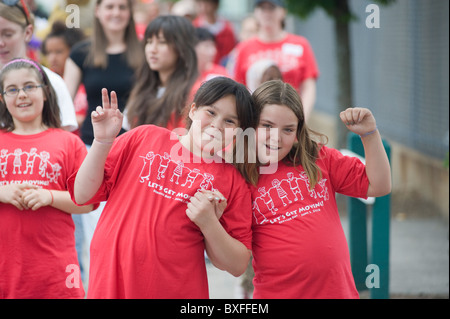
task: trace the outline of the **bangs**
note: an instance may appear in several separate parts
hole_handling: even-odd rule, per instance
[[[166,41],[170,43],[174,43],[175,41],[173,34],[173,27],[168,19],[154,19],[147,27],[145,31],[144,40],[146,41],[154,36],[158,37],[161,31]]]

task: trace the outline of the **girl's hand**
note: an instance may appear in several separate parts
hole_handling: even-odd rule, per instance
[[[363,108],[349,108],[339,114],[342,121],[346,126],[349,130],[356,134],[361,135],[374,131],[377,128],[375,119],[373,115],[369,109]]]
[[[203,190],[201,190],[194,195],[191,199],[186,212],[187,215],[190,219],[193,222],[201,229],[209,224],[209,223],[218,221],[222,215],[224,210],[226,207],[226,200],[218,191],[214,192]]]
[[[217,190],[213,192],[209,190],[207,190],[201,189],[200,192],[206,195],[209,201],[215,204],[215,214],[218,220],[222,217],[224,211],[227,205],[227,202],[224,196]]]
[[[35,185],[25,184],[11,184],[0,187],[0,202],[14,205],[17,209],[21,210],[28,209],[28,206],[24,203],[23,198],[23,194],[29,190],[35,190],[39,188]]]
[[[34,211],[42,207],[51,205],[53,200],[53,196],[52,195],[48,189],[29,189],[24,192],[22,196],[23,200],[23,203],[26,205],[27,209],[31,209]]]
[[[91,118],[93,126],[94,136],[97,141],[101,143],[112,143],[120,131],[122,124],[123,120],[123,116],[118,107],[117,95],[113,90],[111,93],[111,101],[109,98],[107,89],[103,88],[102,91],[102,103],[103,107],[98,106],[95,111],[91,112]]]

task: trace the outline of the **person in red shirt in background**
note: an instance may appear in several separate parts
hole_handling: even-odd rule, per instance
[[[257,0],[255,3],[254,15],[258,21],[259,27],[258,36],[251,39],[240,43],[236,48],[236,55],[234,71],[232,75],[236,81],[247,85],[246,78],[247,71],[255,63],[263,59],[270,59],[280,68],[284,81],[292,85],[301,96],[304,107],[305,116],[307,121],[310,116],[314,107],[316,96],[316,81],[319,75],[318,66],[312,49],[307,39],[301,36],[289,33],[284,28],[284,21],[287,14],[283,0]]]
[[[218,12],[220,1],[218,0],[196,0],[198,5],[197,8],[198,14],[197,18],[193,21],[194,27],[203,27],[207,29],[215,36],[217,49],[217,52],[214,63],[221,64],[222,60],[233,50],[237,43],[237,39],[232,26],[231,22],[222,17],[218,16],[217,10]]]
[[[196,28],[197,43],[195,47],[196,52],[198,61],[199,77],[194,86],[192,92],[195,93],[200,87],[203,83],[215,77],[219,76],[223,76],[230,77],[226,69],[226,68],[214,62],[217,51],[216,46],[215,38],[213,34],[204,28]]]
[[[136,32],[139,40],[141,40],[144,38],[145,30],[148,24],[156,18],[160,14],[160,10],[158,1],[154,0],[137,0],[135,4],[133,12],[135,23]]]

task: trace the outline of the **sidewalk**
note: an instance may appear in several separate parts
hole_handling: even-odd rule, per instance
[[[401,216],[391,218],[390,237],[391,241],[390,254],[390,298],[449,298],[449,224],[441,217],[423,217],[405,218]],[[237,290],[240,280],[227,273],[217,269],[208,262],[207,266],[211,299],[235,299],[239,297]],[[348,220],[344,215],[341,219],[344,230],[347,235],[348,227]],[[360,297],[364,299],[367,293],[362,292]]]

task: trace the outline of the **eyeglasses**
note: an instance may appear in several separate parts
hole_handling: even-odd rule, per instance
[[[37,89],[38,88],[44,87],[44,85],[27,85],[22,88],[11,88],[1,93],[9,97],[14,97],[18,95],[21,89],[26,94],[35,92]]]
[[[31,24],[30,23],[30,14],[27,7],[24,2],[24,0],[1,0],[1,2],[8,6],[14,7],[12,6],[14,6],[20,9],[24,15],[27,25]],[[18,3],[19,3],[19,1],[22,5],[21,7]]]

